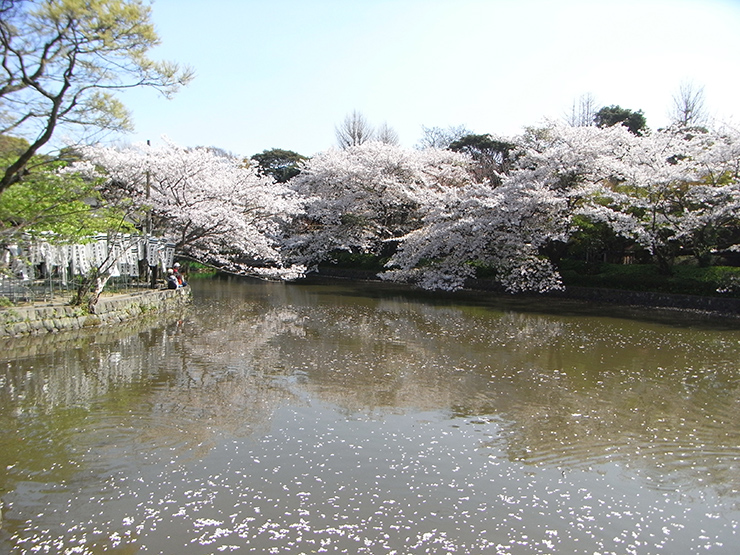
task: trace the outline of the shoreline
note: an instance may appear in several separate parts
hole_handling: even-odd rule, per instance
[[[73,307],[63,303],[38,303],[34,305],[5,307],[0,308],[0,338],[9,338],[30,335],[40,335],[65,331],[94,328],[120,323],[147,315],[183,307],[192,301],[192,293],[189,287],[177,289],[148,290],[140,292],[102,296],[97,303],[95,314],[86,313],[81,307]]]
[[[532,292],[513,294],[507,293],[496,283],[489,280],[471,279],[461,291],[469,293],[479,291],[498,294],[509,298],[548,299],[559,299],[581,301],[590,303],[629,308],[677,310],[704,314],[714,317],[740,319],[740,299],[654,292],[568,286],[564,290],[539,293]],[[375,272],[361,270],[323,269],[319,272],[311,274],[306,279],[319,279],[323,278],[334,279],[368,281],[387,283],[377,278]]]
[[[58,333],[64,331],[98,328],[128,321],[148,314],[159,313],[182,307],[192,302],[192,293],[190,287],[172,290],[165,289],[107,296],[99,300],[95,314],[85,314],[80,307],[72,307],[62,303],[39,303],[35,305],[4,307],[0,308],[0,339]],[[569,300],[616,308],[662,311],[740,321],[740,299],[599,288],[569,286],[562,290],[538,294],[533,292],[514,294],[505,293],[494,281],[477,279],[468,281],[462,290],[455,292],[444,292],[440,295],[468,295],[478,292],[493,294],[507,300]],[[376,272],[361,270],[333,269],[324,269],[292,282],[296,284],[337,280],[347,282],[373,282],[394,285],[376,277]],[[436,292],[417,289],[419,293],[434,296]]]

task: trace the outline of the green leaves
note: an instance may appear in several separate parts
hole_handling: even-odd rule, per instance
[[[621,108],[618,104],[601,108],[594,117],[594,121],[598,127],[610,127],[617,124],[621,124],[628,128],[631,133],[640,136],[647,130],[646,120],[641,109],[636,112],[629,109]]]
[[[119,208],[103,204],[93,182],[87,181],[78,176],[63,174],[50,170],[37,173],[9,187],[0,198],[0,237],[7,239],[18,234],[40,234],[53,233],[58,241],[68,241],[94,234],[115,230],[121,231],[130,230],[132,226],[124,221],[125,213]]]
[[[24,0],[2,14],[0,39],[0,55],[3,61],[3,70],[0,74],[0,134],[10,133],[30,140],[29,146],[8,164],[0,178],[0,194],[24,176],[29,161],[45,145],[50,142],[57,129],[63,127],[69,131],[76,130],[83,135],[102,130],[123,131],[132,129],[130,115],[121,102],[114,97],[115,92],[135,87],[150,87],[169,97],[193,78],[193,71],[172,62],[155,61],[148,57],[149,50],[160,42],[150,18],[152,9],[140,0]]]
[[[262,175],[271,175],[276,182],[285,183],[300,173],[301,164],[308,158],[293,151],[280,149],[274,149],[266,150],[261,153],[253,155],[251,159],[258,163],[259,168],[258,172]]]

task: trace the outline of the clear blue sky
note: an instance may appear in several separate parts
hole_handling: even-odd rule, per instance
[[[413,146],[422,135],[422,127],[464,125],[477,133],[512,135],[547,118],[564,117],[581,94],[592,93],[599,106],[615,104],[644,112],[650,128],[666,125],[672,97],[684,80],[704,87],[707,108],[714,117],[739,124],[740,48],[740,0],[211,0],[154,0],[153,19],[163,44],[152,52],[153,58],[177,61],[194,67],[197,78],[170,101],[149,90],[128,91],[121,98],[133,113],[137,132],[123,137],[123,142],[159,141],[163,134],[182,146],[216,146],[236,154],[251,155],[270,148],[284,148],[309,156],[335,145],[334,128],[355,108],[376,126],[385,122],[397,131],[404,146]]]

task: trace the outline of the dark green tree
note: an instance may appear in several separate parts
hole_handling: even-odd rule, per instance
[[[647,130],[646,120],[641,109],[635,112],[629,109],[621,108],[618,104],[601,108],[594,116],[594,123],[599,127],[603,128],[621,124],[628,128],[633,134],[640,136]]]
[[[275,181],[281,183],[285,183],[300,173],[301,164],[309,158],[292,151],[274,148],[255,155],[251,157],[259,166],[258,173],[261,175],[267,175],[272,176]]]
[[[469,154],[476,162],[478,166],[476,177],[480,179],[488,179],[492,185],[496,186],[501,184],[501,174],[506,173],[510,165],[511,152],[515,145],[508,142],[494,139],[488,134],[479,135],[475,134],[468,134],[450,143],[449,150]]]

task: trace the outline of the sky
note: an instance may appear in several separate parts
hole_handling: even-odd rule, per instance
[[[355,109],[373,125],[387,124],[398,133],[402,146],[413,147],[423,136],[423,127],[463,126],[477,133],[509,138],[547,119],[565,119],[581,95],[592,94],[598,107],[616,105],[643,112],[651,129],[667,125],[672,101],[683,82],[703,88],[707,111],[718,122],[740,125],[738,102],[740,79],[740,0],[210,0],[153,0],[151,16],[162,43],[150,52],[153,59],[174,61],[193,68],[197,77],[169,101],[151,89],[128,90],[120,96],[133,115],[135,132],[116,139],[118,143],[161,142],[164,137],[182,146],[214,146],[244,157],[277,147],[309,156],[336,146],[335,128]]]

